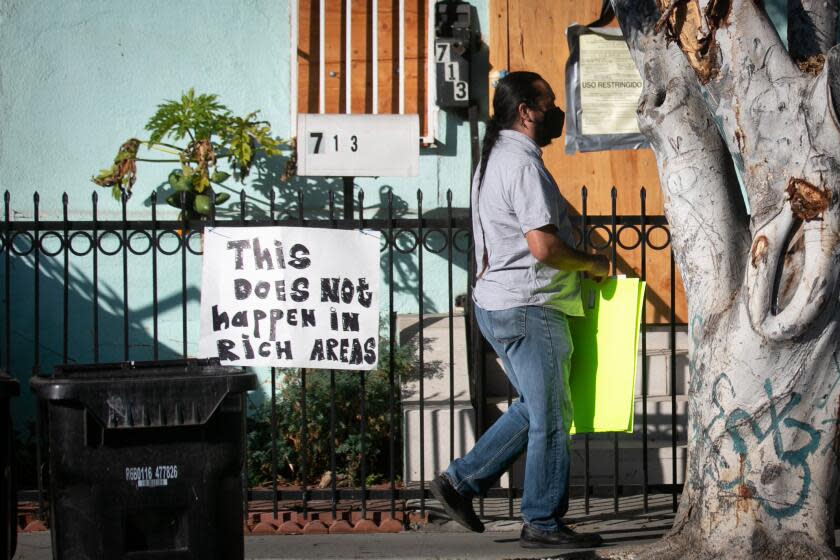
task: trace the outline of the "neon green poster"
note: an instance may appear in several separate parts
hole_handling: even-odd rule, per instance
[[[574,416],[571,433],[616,432],[633,432],[634,393],[640,319],[644,299],[645,283],[636,278],[612,277],[599,284],[587,279],[582,281],[581,291],[585,317],[570,317],[570,328],[574,345],[569,383]]]

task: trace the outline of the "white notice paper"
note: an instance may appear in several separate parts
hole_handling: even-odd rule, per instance
[[[205,358],[218,357],[223,365],[240,365],[360,370],[372,370],[378,361],[380,232],[372,231],[290,227],[209,227],[205,229],[201,298],[199,355]]]
[[[636,115],[636,110],[642,87],[642,80],[626,46],[623,37],[589,33],[579,36],[580,56],[579,60],[580,71],[581,131],[583,135],[594,135],[632,133],[639,133]]]

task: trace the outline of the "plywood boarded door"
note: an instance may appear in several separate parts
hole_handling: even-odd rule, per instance
[[[539,72],[551,85],[561,107],[565,106],[565,65],[568,58],[568,48],[565,34],[566,28],[574,23],[586,24],[597,19],[601,9],[602,0],[491,0],[489,33],[491,74],[502,69],[510,71],[525,70]],[[587,211],[589,215],[609,215],[612,207],[611,192],[613,185],[618,189],[617,214],[622,215],[638,215],[641,210],[639,191],[643,185],[647,189],[647,215],[662,215],[662,203],[655,158],[649,149],[613,151],[566,155],[563,148],[564,137],[545,149],[544,160],[559,184],[562,193],[576,211],[581,212],[581,188],[585,186],[588,191]],[[671,312],[670,294],[671,266],[670,252],[652,250],[648,251],[647,265],[649,289],[647,321],[660,323],[669,321]],[[638,275],[641,270],[640,251],[619,250],[619,272]],[[685,302],[681,280],[677,277],[676,304],[676,319],[684,323],[686,317]],[[637,237],[629,228],[619,236],[623,243],[632,245]],[[652,241],[658,245],[664,241],[663,232],[654,232]]]

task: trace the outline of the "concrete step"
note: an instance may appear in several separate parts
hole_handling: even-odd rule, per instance
[[[448,314],[425,315],[423,323],[424,353],[423,376],[423,401],[437,401],[448,400],[451,394],[457,401],[470,401],[465,319],[462,311],[458,311],[453,318],[452,354],[450,357],[450,334]],[[415,355],[419,357],[419,331],[420,323],[417,315],[399,315],[397,319],[398,339],[400,345],[412,344],[415,348]],[[403,402],[420,402],[420,375],[414,375],[402,383]]]
[[[652,440],[647,443],[647,462],[648,484],[671,484],[673,480],[673,462],[676,457],[676,483],[683,483],[684,479],[687,455],[685,442],[678,442],[675,450],[670,441]],[[645,467],[642,441],[635,439],[628,439],[618,435],[618,485],[642,485]],[[590,484],[597,485],[612,484],[615,474],[615,445],[612,436],[607,439],[596,439],[590,435],[589,450],[589,476]],[[580,436],[573,436],[571,479],[573,484],[583,484],[585,479],[586,455],[584,438]]]
[[[647,402],[647,434],[648,440],[665,440],[670,441],[673,430],[672,417],[672,410],[676,412],[676,432],[678,440],[682,441],[686,440],[687,428],[688,396],[684,395],[675,395],[676,407],[674,407],[671,396],[655,396],[644,399],[640,397],[635,398],[634,417],[634,438],[641,439],[641,435],[645,425],[643,410],[643,403]]]
[[[423,465],[423,479],[428,480],[438,473],[446,469],[452,458],[463,457],[474,445],[476,440],[475,419],[474,410],[470,402],[458,401],[454,407],[454,422],[451,421],[449,402],[424,403],[424,409],[421,414],[419,404],[404,404],[402,412],[403,416],[403,478],[408,483],[421,481],[421,465]],[[423,430],[423,435],[421,440],[421,425]],[[450,425],[455,429],[450,431]]]
[[[673,408],[671,396],[655,396],[644,399],[636,397],[634,407],[634,430],[632,434],[622,434],[622,437],[641,441],[644,426],[643,402],[647,402],[647,436],[649,441],[671,441],[672,425],[671,411],[676,410],[676,432],[679,441],[684,441],[686,437],[688,397],[684,395],[675,396],[676,408]],[[507,398],[499,398],[488,399],[486,406],[484,419],[486,428],[493,424],[508,408]]]
[[[640,398],[643,394],[643,378],[647,374],[647,396],[665,396],[675,392],[679,394],[687,394],[689,368],[686,330],[677,333],[676,355],[672,356],[670,345],[670,333],[661,327],[650,327],[647,334],[648,340],[645,357],[643,359],[641,344],[639,348],[635,377],[635,395]],[[489,351],[485,357],[485,391],[488,396],[507,396],[508,382],[501,362],[493,352]]]
[[[466,321],[460,310],[453,318],[452,341],[452,362],[450,366],[450,340],[449,317],[445,314],[425,315],[423,324],[424,354],[422,415],[420,409],[420,375],[413,376],[402,384],[404,480],[408,483],[420,481],[420,464],[426,481],[447,467],[451,456],[461,457],[473,447],[476,439],[475,415],[471,403],[472,394],[467,371]],[[672,382],[670,335],[668,327],[648,327],[647,338],[648,391],[647,404],[648,464],[649,484],[667,483],[671,482],[671,462],[674,455],[671,445],[671,389],[677,392],[678,481],[684,468],[684,448],[682,443],[685,437],[688,369],[687,360],[687,337],[684,329],[677,333],[677,354],[676,383]],[[636,400],[634,414],[634,434],[620,434],[619,469],[619,484],[636,484],[641,479],[642,385],[642,363],[640,354],[636,378]],[[485,425],[489,426],[507,407],[508,381],[495,355],[489,352],[485,358],[486,365],[485,386],[488,405],[485,411]],[[599,483],[597,477],[612,477],[612,441],[600,442],[601,434],[590,437],[590,472],[593,483]],[[418,344],[420,324],[417,315],[402,315],[396,318],[400,344]],[[574,441],[573,446],[573,476],[582,476],[583,457],[578,447],[583,444]],[[522,458],[513,468],[513,484],[520,486],[524,463]],[[450,394],[454,399],[454,422],[450,422]],[[506,488],[511,482],[506,474],[501,481]],[[420,425],[424,431],[421,451]]]
[[[687,397],[680,394],[677,398],[677,438],[676,455],[672,446],[671,417],[672,403],[670,397],[651,397],[647,398],[648,406],[647,440],[648,484],[670,484],[673,479],[671,466],[674,456],[677,462],[677,482],[681,484],[685,468],[686,426]],[[619,453],[618,478],[620,484],[641,484],[644,471],[642,430],[643,424],[641,398],[637,398],[634,411],[634,432],[617,434]],[[589,434],[590,484],[612,484],[614,467],[614,434],[599,434]],[[583,483],[586,449],[585,436],[581,434],[572,437],[572,461],[571,474],[573,483]],[[502,487],[509,487],[512,479],[514,487],[521,487],[524,480],[525,461],[523,456],[512,466],[510,475],[504,475],[500,483]],[[507,399],[488,403],[485,416],[488,428],[507,408]]]
[[[639,344],[639,358],[637,362],[635,390],[636,396],[642,396],[644,367],[646,363],[648,384],[647,396],[678,394],[687,394],[688,390],[689,369],[688,350],[688,336],[686,327],[677,327],[675,339],[675,366],[672,368],[672,356],[670,338],[670,329],[666,326],[647,326],[646,333],[647,346],[645,350],[646,359],[642,360],[642,350],[641,338]]]
[[[676,456],[676,481],[681,484],[684,480],[687,456],[685,442],[678,442],[675,450],[669,441],[648,441],[647,450],[647,462],[648,484],[671,484],[674,479],[673,472],[673,461]],[[615,477],[615,446],[612,434],[590,435],[589,448],[589,485],[612,485]],[[619,485],[642,485],[645,470],[643,446],[641,440],[629,439],[623,434],[618,434],[618,460],[617,479]],[[572,437],[570,479],[572,484],[584,484],[586,467],[586,443],[583,435],[577,435]],[[500,487],[509,488],[512,480],[513,487],[522,488],[524,483],[525,465],[524,454],[500,480]]]
[[[456,402],[451,415],[448,401],[425,402],[421,416],[419,404],[403,404],[403,416],[404,444],[403,449],[404,481],[417,482],[421,479],[420,464],[424,465],[423,478],[427,480],[447,467],[452,457],[462,457],[473,447],[476,440],[475,417],[471,403],[462,401]],[[671,437],[671,415],[672,403],[670,397],[648,397],[647,435],[649,484],[666,484],[672,481],[671,461],[674,456]],[[643,446],[642,437],[643,424],[641,399],[636,399],[633,434],[618,434],[619,450],[619,484],[639,484],[644,471],[642,455]],[[591,434],[589,438],[590,460],[590,475],[595,484],[613,483],[613,434]],[[684,473],[687,397],[680,395],[677,399],[677,481],[681,482]],[[577,435],[572,438],[573,465],[571,474],[582,478],[585,453],[584,435]],[[507,408],[507,400],[487,403],[485,418],[488,428]],[[524,457],[512,467],[514,485],[521,485],[524,474]],[[506,473],[501,480],[502,487],[510,487],[510,478]],[[421,424],[423,428],[423,447],[420,446]]]
[[[452,319],[452,353],[450,357],[450,339],[449,318],[447,314],[424,314],[423,329],[424,347],[424,398],[434,400],[449,398],[451,377],[456,400],[469,400],[471,388],[469,382],[466,337],[467,324],[462,310],[458,308]],[[675,367],[672,366],[670,331],[668,326],[653,325],[646,328],[647,349],[643,361],[640,341],[635,383],[635,395],[642,396],[644,365],[647,369],[648,396],[660,396],[687,393],[688,373],[688,341],[685,327],[678,327],[675,339]],[[508,382],[500,363],[491,349],[485,354],[485,394],[489,397],[507,395]],[[420,322],[418,315],[399,315],[397,319],[398,339],[400,344],[418,344]],[[403,384],[404,396],[409,399],[419,399],[419,375]]]

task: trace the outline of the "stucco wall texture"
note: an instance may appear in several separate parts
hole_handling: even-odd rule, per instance
[[[188,88],[215,94],[238,115],[258,108],[278,137],[290,136],[289,112],[289,6],[287,0],[219,0],[211,4],[195,0],[161,1],[42,0],[38,1],[0,0],[0,123],[0,188],[14,192],[13,207],[20,217],[31,217],[31,195],[36,189],[42,194],[42,217],[54,216],[60,207],[60,193],[71,195],[71,216],[86,214],[92,185],[88,178],[111,160],[121,142],[132,136],[145,137],[143,126],[160,101],[177,97]],[[420,177],[407,180],[361,180],[357,183],[367,191],[387,183],[403,198],[413,200],[413,190],[419,187],[426,191],[426,207],[442,206],[446,187],[456,188],[456,205],[465,205],[469,166],[469,147],[466,126],[460,119],[441,114],[441,138],[454,126],[457,146],[442,157],[433,150],[423,153]],[[137,200],[130,201],[129,212],[140,217],[144,216],[143,198],[167,177],[167,165],[141,165]],[[117,205],[102,205],[102,217],[118,218]],[[486,19],[486,2],[476,2],[481,19]],[[258,205],[262,193],[248,191]]]
[[[201,93],[214,93],[237,115],[258,109],[278,137],[290,136],[290,28],[288,0],[180,0],[176,2],[157,0],[0,0],[0,192],[10,191],[12,220],[32,220],[34,192],[40,193],[40,220],[58,220],[62,214],[62,193],[69,195],[69,219],[91,219],[91,193],[98,191],[100,220],[120,218],[120,208],[107,189],[96,187],[89,178],[111,162],[120,144],[130,137],[145,138],[144,124],[163,100],[176,98],[191,86]],[[439,113],[440,147],[421,151],[420,177],[405,179],[357,179],[356,187],[365,191],[367,216],[375,215],[388,186],[407,215],[415,212],[417,189],[424,191],[423,211],[446,207],[446,189],[453,188],[453,205],[464,210],[468,205],[470,150],[468,125],[460,117]],[[13,371],[28,372],[33,361],[33,259],[15,258],[12,266]],[[122,359],[122,261],[103,257],[98,265],[102,312],[100,360]],[[148,359],[151,355],[151,296],[148,257],[130,257],[128,281],[131,359]],[[71,362],[91,361],[91,259],[71,259]],[[181,259],[160,259],[159,279],[161,358],[181,354]],[[62,305],[61,259],[44,258],[40,264],[42,321],[39,351],[43,370],[61,361],[62,329],[60,322],[48,321],[46,309]],[[243,186],[229,181],[234,189],[245,188],[252,215],[268,212],[267,193],[273,189],[280,199],[289,199],[293,189],[304,188],[306,207],[320,208],[330,187],[340,192],[341,182],[297,178],[288,186],[253,173]],[[134,197],[127,203],[128,219],[150,219],[149,193],[163,187],[172,165],[140,164]],[[444,311],[448,308],[447,269],[445,258],[426,254],[424,264],[426,312]],[[400,257],[397,270],[396,310],[400,313],[417,313],[417,259]],[[198,318],[201,258],[187,258],[188,316]],[[466,257],[461,255],[454,266],[455,295],[466,291]],[[191,320],[187,329],[188,348],[194,353],[198,335],[197,321]],[[487,29],[487,0],[474,1],[483,31]],[[175,218],[176,211],[161,204],[159,218]],[[387,297],[382,297],[383,312],[387,311]]]

